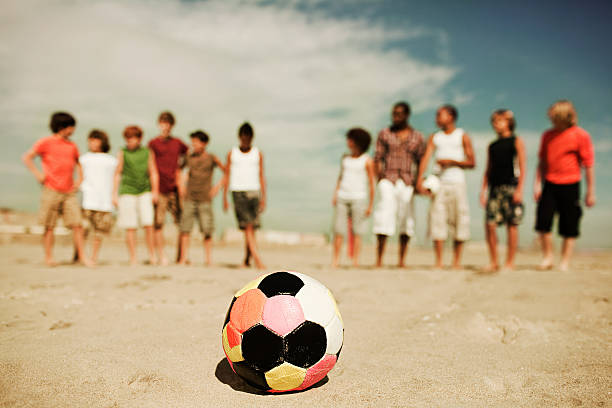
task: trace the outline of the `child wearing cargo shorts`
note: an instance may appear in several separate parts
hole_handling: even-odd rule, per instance
[[[525,147],[522,139],[514,134],[516,124],[514,115],[510,110],[500,109],[492,113],[491,122],[498,138],[488,146],[487,159],[480,196],[481,205],[486,208],[485,227],[486,237],[490,255],[490,264],[482,271],[487,273],[496,272],[499,268],[497,253],[497,242],[496,229],[498,225],[507,225],[507,253],[504,269],[510,270],[514,269],[514,258],[518,244],[518,227],[523,217],[523,206],[522,202],[525,174],[526,158]],[[487,198],[487,188],[489,193]]]
[[[81,210],[76,193],[83,179],[82,169],[79,163],[79,152],[77,146],[69,139],[73,133],[77,122],[71,114],[63,112],[56,112],[51,116],[50,127],[53,134],[37,141],[22,157],[23,162],[42,186],[41,205],[39,212],[39,221],[45,228],[43,239],[43,246],[45,254],[45,263],[49,266],[57,265],[53,257],[54,231],[58,217],[62,214],[65,226],[72,229],[75,246],[81,262],[86,266],[93,266],[91,260],[85,256],[83,245],[83,230],[81,224]],[[33,161],[36,156],[40,156],[42,163],[42,173],[36,166]],[[72,179],[75,168],[77,172],[77,180]]]
[[[455,126],[458,115],[457,109],[451,105],[444,105],[437,110],[436,123],[441,130],[431,135],[428,141],[422,161],[420,162],[417,189],[421,194],[432,195],[423,185],[423,177],[430,158],[435,156],[434,172],[440,178],[440,188],[433,197],[430,207],[429,216],[430,235],[434,242],[435,254],[435,267],[439,268],[443,267],[442,257],[444,244],[449,235],[449,229],[453,237],[453,268],[458,270],[461,266],[461,256],[464,242],[470,238],[470,222],[464,169],[470,169],[475,167],[475,158],[470,138],[464,130]]]
[[[154,239],[153,232],[154,212],[153,205],[158,200],[159,178],[155,161],[155,154],[147,148],[141,145],[143,134],[142,130],[137,126],[127,126],[123,133],[127,145],[117,154],[118,163],[116,169],[113,190],[113,204],[118,207],[118,226],[126,230],[126,239],[131,265],[137,264],[136,249],[136,231],[139,225],[144,228],[150,264],[156,265],[158,261],[154,249]]]
[[[83,216],[93,231],[92,250],[91,261],[96,264],[103,236],[109,233],[113,224],[113,205],[112,200],[114,176],[117,165],[117,159],[108,153],[110,149],[109,139],[106,133],[100,130],[93,129],[88,136],[88,145],[89,151],[81,156],[79,160],[83,169],[84,178],[81,188],[83,196],[82,204]]]
[[[264,211],[266,202],[266,187],[263,164],[263,156],[257,147],[251,146],[254,135],[252,126],[248,123],[244,123],[239,129],[238,136],[240,142],[238,147],[234,147],[227,155],[227,177],[228,182],[224,183],[224,212],[228,209],[227,193],[228,189],[232,192],[235,212],[239,227],[245,234],[245,257],[243,266],[248,267],[252,256],[258,269],[264,269],[265,267],[260,258],[256,245],[255,230],[260,227],[259,214]]]
[[[371,140],[370,133],[357,127],[349,130],[346,136],[350,154],[343,156],[341,170],[334,193],[332,204],[335,208],[334,215],[334,252],[332,266],[337,267],[339,263],[339,259],[343,238],[348,228],[348,219],[350,218],[354,237],[353,256],[353,266],[358,266],[358,261],[361,243],[361,237],[365,232],[367,226],[366,221],[372,212],[375,184],[374,163],[367,153]]]
[[[180,191],[180,163],[184,158],[188,148],[180,139],[172,136],[171,131],[176,122],[172,112],[164,111],[158,116],[158,126],[160,130],[160,134],[149,142],[149,149],[154,153],[156,165],[159,176],[159,197],[154,207],[154,233],[155,245],[161,265],[168,265],[168,260],[164,252],[165,242],[163,232],[163,227],[165,223],[166,212],[170,212],[176,225],[180,223],[181,214]],[[176,262],[180,259],[181,247],[181,238],[179,233],[177,248]]]
[[[187,155],[186,162],[187,171],[182,181],[183,205],[180,224],[181,238],[181,252],[178,264],[189,264],[188,255],[190,234],[195,220],[197,220],[204,239],[205,257],[205,265],[211,265],[211,240],[214,229],[214,220],[211,202],[224,182],[224,178],[220,179],[218,183],[211,188],[214,168],[218,167],[225,174],[225,167],[217,157],[207,152],[206,148],[210,138],[205,132],[197,130],[190,135],[192,147],[192,151]]]

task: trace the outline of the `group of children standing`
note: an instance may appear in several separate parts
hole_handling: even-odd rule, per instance
[[[251,256],[259,268],[264,268],[254,241],[254,229],[259,226],[258,215],[265,206],[265,179],[263,169],[263,156],[252,144],[254,133],[248,122],[241,126],[239,132],[240,146],[229,152],[226,165],[205,150],[210,137],[200,129],[190,134],[191,149],[171,133],[175,120],[171,112],[162,112],[158,117],[159,135],[150,141],[146,147],[142,145],[143,131],[139,126],[127,126],[123,132],[125,144],[115,157],[111,155],[108,135],[100,130],[92,130],[88,137],[88,152],[81,156],[76,145],[70,139],[76,125],[75,117],[63,111],[52,114],[50,125],[53,134],[38,141],[23,155],[23,161],[43,187],[39,219],[45,228],[43,242],[46,264],[55,265],[53,254],[53,231],[60,216],[64,218],[64,224],[73,230],[76,259],[88,267],[96,264],[103,235],[110,233],[113,223],[113,208],[118,208],[117,225],[125,230],[130,264],[137,264],[136,233],[139,226],[144,229],[150,264],[167,265],[163,228],[167,213],[171,214],[180,231],[177,246],[177,263],[189,264],[189,237],[196,219],[203,234],[206,264],[211,264],[211,239],[214,228],[214,222],[211,201],[224,185],[224,209],[228,210],[227,191],[231,191],[240,228],[245,230],[246,254],[244,265],[249,265]],[[84,252],[83,218],[88,223],[93,233],[91,256]],[[213,172],[217,166],[224,176],[213,186]],[[42,171],[33,163],[36,156],[41,156]],[[79,204],[76,194],[80,187],[83,194],[82,205]],[[78,177],[74,181],[75,169]]]
[[[136,264],[136,231],[140,226],[144,229],[150,264],[167,265],[163,229],[167,213],[171,214],[180,231],[177,244],[177,264],[188,264],[190,234],[196,219],[204,238],[205,262],[211,264],[211,239],[215,224],[211,201],[223,187],[223,210],[229,209],[227,194],[231,190],[238,225],[245,233],[245,266],[250,265],[251,257],[259,269],[265,268],[256,247],[255,230],[260,226],[259,215],[266,206],[266,186],[262,153],[252,145],[254,133],[251,124],[245,123],[238,130],[239,144],[228,153],[225,164],[206,150],[210,137],[200,129],[190,134],[191,149],[171,133],[176,120],[170,112],[162,112],[158,119],[160,134],[143,147],[143,130],[137,126],[127,126],[123,132],[125,144],[114,158],[111,154],[107,133],[93,129],[88,136],[88,152],[80,157],[77,146],[69,140],[76,126],[76,120],[69,113],[59,112],[52,115],[50,126],[53,134],[36,142],[23,156],[23,161],[43,187],[39,217],[45,228],[43,240],[46,264],[53,265],[53,230],[60,215],[73,231],[76,258],[88,266],[95,265],[103,236],[112,228],[114,207],[118,208],[118,225],[125,230],[130,264]],[[430,197],[429,233],[434,243],[436,267],[441,267],[444,244],[450,235],[453,239],[453,267],[460,268],[463,243],[470,238],[470,220],[465,170],[475,168],[475,156],[469,135],[456,125],[459,113],[453,105],[444,105],[436,111],[436,123],[440,130],[425,141],[421,133],[409,126],[410,105],[400,101],[392,109],[392,125],[379,132],[374,159],[367,154],[372,138],[365,129],[351,128],[346,135],[349,154],[342,157],[341,170],[333,196],[334,215],[333,266],[338,266],[344,235],[351,234],[353,264],[358,265],[362,235],[366,233],[367,217],[374,215],[373,231],[377,236],[377,266],[381,266],[387,238],[399,231],[399,266],[403,266],[408,244],[415,231],[413,200],[416,193]],[[589,134],[577,126],[577,114],[571,102],[564,100],[550,106],[548,115],[553,127],[542,135],[534,187],[534,197],[538,204],[535,229],[539,232],[544,256],[540,268],[549,269],[553,266],[551,227],[555,214],[559,213],[559,234],[564,237],[560,268],[568,269],[582,213],[579,200],[581,168],[586,168],[587,194],[584,202],[589,207],[595,204],[593,148]],[[518,227],[524,214],[523,195],[526,171],[525,143],[515,133],[516,120],[511,110],[501,109],[491,114],[491,124],[498,138],[489,145],[479,202],[485,209],[485,231],[491,260],[485,271],[492,272],[499,270],[496,227],[506,224],[508,232],[508,250],[504,267],[512,270],[518,242]],[[91,256],[85,255],[82,218],[88,222],[94,235]],[[214,168],[219,168],[224,176],[212,186]],[[37,155],[42,158],[42,173],[32,161]],[[76,191],[80,188],[83,193],[82,206],[78,202]],[[432,157],[434,162],[431,174],[425,175]],[[376,189],[380,199],[374,210]]]
[[[333,267],[338,265],[343,235],[353,235],[352,262],[358,266],[360,238],[365,232],[367,216],[371,215],[376,187],[379,198],[374,214],[373,232],[377,235],[377,266],[381,266],[386,239],[399,230],[399,267],[403,266],[408,243],[414,232],[413,200],[415,193],[430,197],[429,232],[434,244],[436,267],[442,267],[443,245],[450,235],[453,239],[453,268],[460,268],[463,243],[470,238],[470,216],[464,170],[475,168],[475,156],[469,135],[455,124],[459,114],[453,105],[444,105],[436,111],[436,123],[440,130],[432,134],[426,143],[421,133],[409,126],[410,106],[400,101],[392,109],[392,125],[380,131],[376,143],[376,153],[373,160],[366,154],[372,138],[367,131],[357,128],[349,130],[346,136],[349,153],[342,158],[341,169],[333,199],[335,209]],[[553,255],[551,230],[554,216],[559,213],[559,233],[563,238],[560,270],[568,269],[581,218],[580,193],[581,168],[585,168],[587,187],[585,203],[589,208],[595,204],[594,167],[594,150],[589,134],[577,125],[577,114],[571,102],[564,100],[554,103],[547,112],[553,127],[542,135],[534,187],[534,198],[537,203],[536,230],[540,235],[543,257],[540,269],[553,268]],[[515,134],[516,118],[510,110],[502,109],[492,112],[491,123],[498,138],[489,145],[479,202],[485,209],[485,229],[491,262],[483,271],[494,272],[500,269],[497,252],[496,226],[506,225],[508,230],[507,253],[504,269],[513,269],[518,242],[518,227],[524,215],[523,195],[526,172],[526,151],[524,141]],[[432,156],[435,160],[431,173],[425,176]]]

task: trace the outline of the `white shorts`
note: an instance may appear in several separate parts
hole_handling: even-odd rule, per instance
[[[373,215],[374,222],[373,229],[373,234],[390,236],[394,235],[397,227],[399,234],[404,235],[413,236],[415,232],[415,222],[413,214],[413,200],[414,186],[408,186],[400,179],[394,184],[387,179],[382,179],[377,186],[379,200]]]
[[[118,227],[126,229],[136,229],[140,226],[144,227],[153,225],[154,211],[151,192],[147,192],[137,195],[125,194],[119,195],[118,210]]]

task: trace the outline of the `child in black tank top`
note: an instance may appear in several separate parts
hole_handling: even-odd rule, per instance
[[[518,244],[518,226],[522,220],[523,214],[522,198],[525,170],[526,158],[524,145],[522,139],[514,135],[515,120],[512,112],[508,110],[496,110],[491,117],[492,125],[499,138],[489,145],[486,165],[480,197],[481,205],[486,208],[485,226],[487,243],[490,255],[490,262],[484,272],[496,272],[499,268],[497,253],[497,242],[496,229],[498,225],[506,224],[508,229],[508,249],[504,269],[514,269],[514,257]],[[516,169],[518,163],[518,175]],[[487,198],[487,189],[489,193]]]

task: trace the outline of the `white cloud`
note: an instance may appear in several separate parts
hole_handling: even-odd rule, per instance
[[[292,188],[301,199],[319,200],[325,203],[311,210],[328,208],[328,198],[337,174],[337,160],[331,159],[343,151],[343,131],[356,124],[375,131],[386,119],[392,103],[399,99],[411,100],[415,113],[430,109],[452,96],[445,93],[445,87],[457,72],[449,65],[428,63],[412,57],[409,50],[388,49],[385,45],[388,41],[411,39],[434,42],[442,54],[448,40],[443,30],[419,27],[403,31],[359,19],[339,19],[314,11],[300,11],[299,2],[260,3],[215,1],[192,3],[176,1],[77,1],[67,0],[24,2],[14,0],[3,3],[0,28],[1,88],[7,96],[0,101],[0,113],[14,121],[10,127],[16,135],[3,134],[3,142],[20,135],[23,151],[37,138],[44,135],[49,112],[65,108],[77,116],[80,125],[74,139],[83,147],[85,133],[94,126],[109,130],[115,147],[121,143],[120,132],[125,125],[135,123],[142,125],[148,138],[155,134],[155,118],[159,111],[169,108],[178,116],[176,133],[184,137],[193,129],[204,128],[212,135],[212,150],[222,155],[236,140],[235,132],[241,121],[250,119],[254,123],[258,143],[266,154],[271,195],[283,196],[282,188]],[[296,210],[301,203],[270,202],[270,211]],[[470,100],[471,96],[453,96],[461,101]]]

